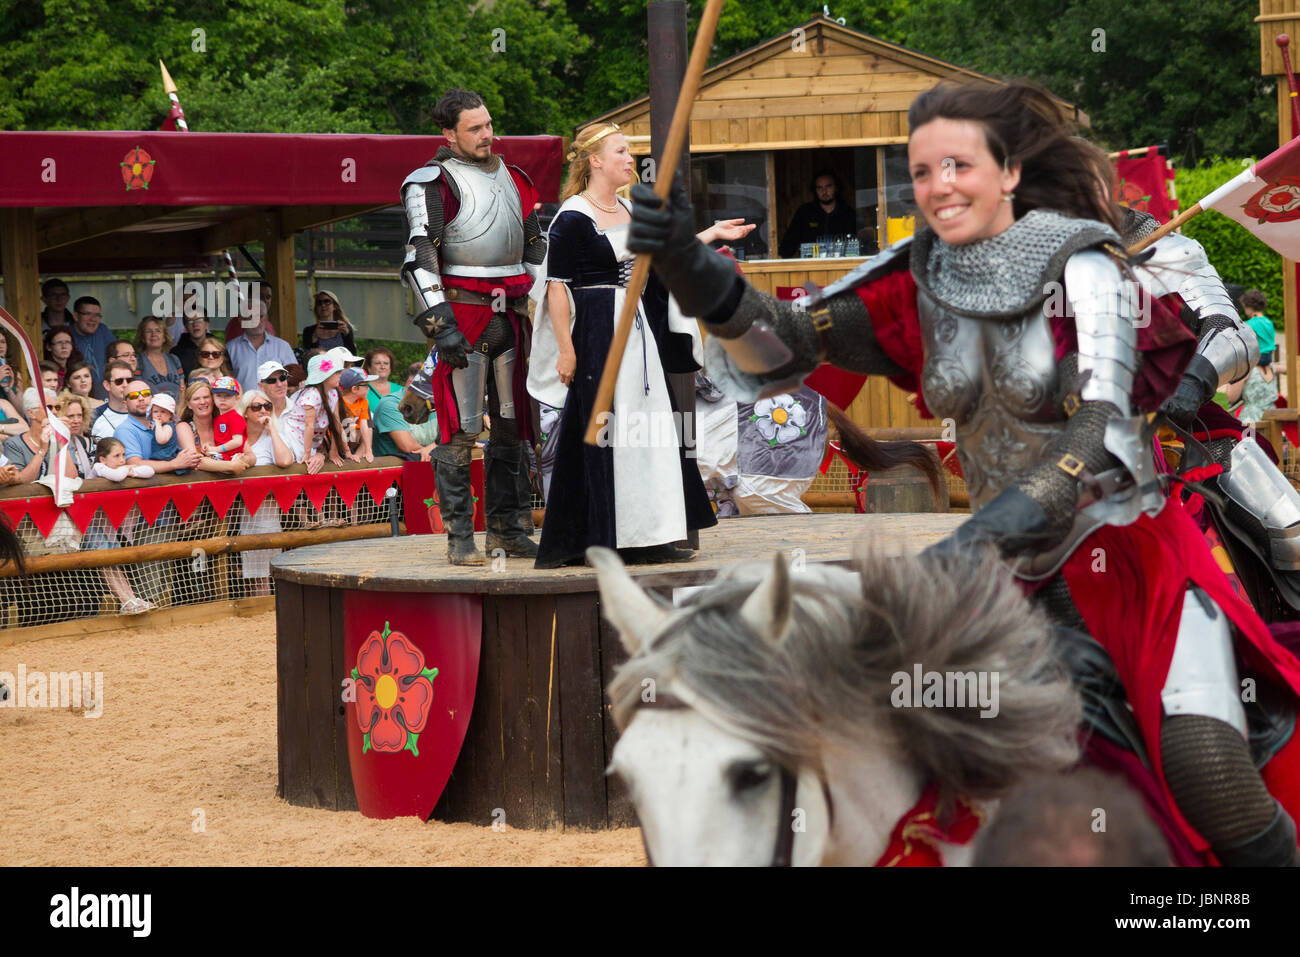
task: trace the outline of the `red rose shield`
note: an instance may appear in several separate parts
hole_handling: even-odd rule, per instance
[[[400,632],[391,632],[386,621],[383,633],[372,631],[359,650],[356,665],[351,673],[355,683],[357,721],[363,736],[362,754],[368,751],[399,753],[408,750],[418,757],[418,737],[425,727],[434,697],[433,680],[439,671],[426,668],[423,653]]]

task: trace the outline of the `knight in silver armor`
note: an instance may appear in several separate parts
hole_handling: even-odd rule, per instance
[[[1217,390],[1244,378],[1261,358],[1254,331],[1243,321],[1203,247],[1192,238],[1173,233],[1160,238],[1134,270],[1155,297],[1176,293],[1185,305],[1183,320],[1199,338],[1197,353],[1188,368],[1176,394],[1162,408],[1180,425],[1190,430]],[[1204,442],[1214,461],[1225,469],[1223,476],[1211,480],[1229,501],[1227,518],[1268,565],[1281,598],[1300,613],[1300,494],[1256,443],[1223,436]],[[1125,211],[1124,240],[1128,246],[1154,231],[1158,224],[1152,216],[1132,209]],[[1250,467],[1236,468],[1245,459]]]
[[[409,236],[401,276],[416,297],[419,310],[414,322],[430,341],[430,351],[421,374],[406,388],[400,408],[411,423],[425,422],[437,401],[455,403],[454,417],[439,409],[440,443],[432,456],[441,515],[448,537],[448,557],[453,564],[484,564],[485,556],[474,544],[470,464],[473,445],[490,415],[490,437],[485,456],[485,488],[488,553],[535,558],[538,546],[531,540],[531,487],[517,423],[528,416],[528,409],[516,409],[514,398],[523,370],[515,361],[527,321],[527,293],[545,256],[545,244],[527,176],[492,153],[492,121],[482,98],[467,90],[451,90],[440,99],[433,112],[448,142],[429,163],[409,175],[400,190]],[[458,429],[443,424],[450,419],[458,422]]]
[[[703,318],[710,333],[705,366],[717,385],[740,401],[791,388],[825,360],[850,371],[915,381],[930,412],[955,426],[957,451],[970,489],[972,517],[934,551],[945,554],[979,540],[997,545],[1022,580],[1040,582],[1041,603],[1060,627],[1088,633],[1060,569],[1091,533],[1161,515],[1168,501],[1155,472],[1152,417],[1133,404],[1140,369],[1138,297],[1114,212],[1084,183],[1105,181],[1110,171],[1101,153],[1072,141],[1047,95],[1024,83],[999,87],[937,88],[917,98],[909,113],[909,160],[917,202],[928,227],[870,260],[844,279],[794,304],[777,302],[733,274],[730,264],[693,240],[693,211],[680,182],[667,204],[647,189],[636,188],[629,248],[653,254],[653,268],[687,314]],[[1224,864],[1298,863],[1294,820],[1268,792],[1251,762],[1235,667],[1232,629],[1224,611],[1190,579],[1167,676],[1123,674],[1143,702],[1158,694],[1164,717],[1141,731],[1180,812]],[[1249,342],[1227,318],[1197,357],[1214,369],[1213,381],[1249,370]],[[1185,283],[1180,288],[1207,309],[1225,308],[1206,288]],[[1024,130],[1040,124],[1033,152],[1017,153]],[[1138,627],[1122,640],[1155,641]]]

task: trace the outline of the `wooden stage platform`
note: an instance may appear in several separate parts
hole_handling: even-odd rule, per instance
[[[442,658],[448,645],[481,643],[468,663],[468,699],[473,702],[467,728],[440,731],[436,721],[454,697],[454,675],[442,663],[429,725],[418,738],[420,752],[437,743],[436,735],[465,735],[459,751],[449,746],[449,777],[416,813],[441,819],[526,828],[563,827],[594,828],[634,824],[630,803],[604,772],[617,736],[603,691],[625,656],[614,629],[601,618],[596,574],[587,566],[535,571],[530,560],[509,559],[474,568],[448,565],[442,535],[356,541],[294,549],[273,559],[277,606],[279,795],[292,804],[344,810],[359,809],[351,764],[362,754],[354,711],[341,701],[363,633],[375,634],[385,623],[412,636],[451,620],[481,622],[481,635],[440,636]],[[734,518],[701,532],[700,556],[690,563],[634,566],[629,571],[645,585],[670,596],[672,588],[706,583],[731,563],[801,550],[806,562],[845,562],[858,542],[868,537],[914,552],[947,536],[967,515],[924,513],[888,515],[828,514]],[[386,769],[412,759],[409,751],[380,757]],[[372,749],[360,761],[378,760]]]

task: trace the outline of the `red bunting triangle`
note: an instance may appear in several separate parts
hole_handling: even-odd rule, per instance
[[[312,476],[304,476],[304,485],[303,489],[312,505],[319,511],[328,495],[332,484],[332,476],[319,474]]]
[[[299,476],[293,475],[288,475],[281,477],[277,477],[270,487],[273,496],[282,513],[288,514],[300,491],[300,486],[298,480]]]
[[[117,490],[94,493],[95,504],[104,511],[106,519],[114,529],[118,530],[137,501],[136,490]]]
[[[224,519],[240,490],[240,483],[231,481],[217,481],[204,484],[203,489],[205,496],[214,509],[218,517]]]
[[[249,514],[255,513],[270,492],[269,486],[262,482],[246,482],[240,492],[240,496]]]
[[[334,477],[333,485],[347,507],[351,508],[366,477],[366,473],[360,471],[338,472]]]
[[[48,537],[61,511],[55,504],[52,497],[31,498],[26,501],[26,514],[31,518],[43,537]]]
[[[86,532],[99,506],[99,493],[90,493],[88,494],[76,494],[72,504],[65,509],[70,518],[81,532]]]
[[[365,486],[376,505],[382,507],[386,505],[386,491],[396,482],[401,488],[401,469],[385,469],[377,473],[369,473],[365,480]]]
[[[188,522],[195,511],[205,498],[206,483],[182,485],[176,485],[170,486],[172,500],[176,507],[181,523]]]
[[[134,490],[137,494],[142,516],[149,525],[153,524],[163,510],[171,500],[172,489],[169,485],[159,487],[150,487]]]

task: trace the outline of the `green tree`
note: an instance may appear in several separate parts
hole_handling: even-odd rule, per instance
[[[1177,4],[1138,4],[1125,0],[920,0],[911,4],[898,25],[908,46],[983,73],[1032,78],[1090,114],[1093,137],[1115,150],[1166,142],[1181,163],[1192,167],[1205,156],[1267,151],[1276,144],[1276,112],[1273,80],[1259,76],[1259,31],[1253,19],[1259,8],[1255,0],[1182,0]]]

